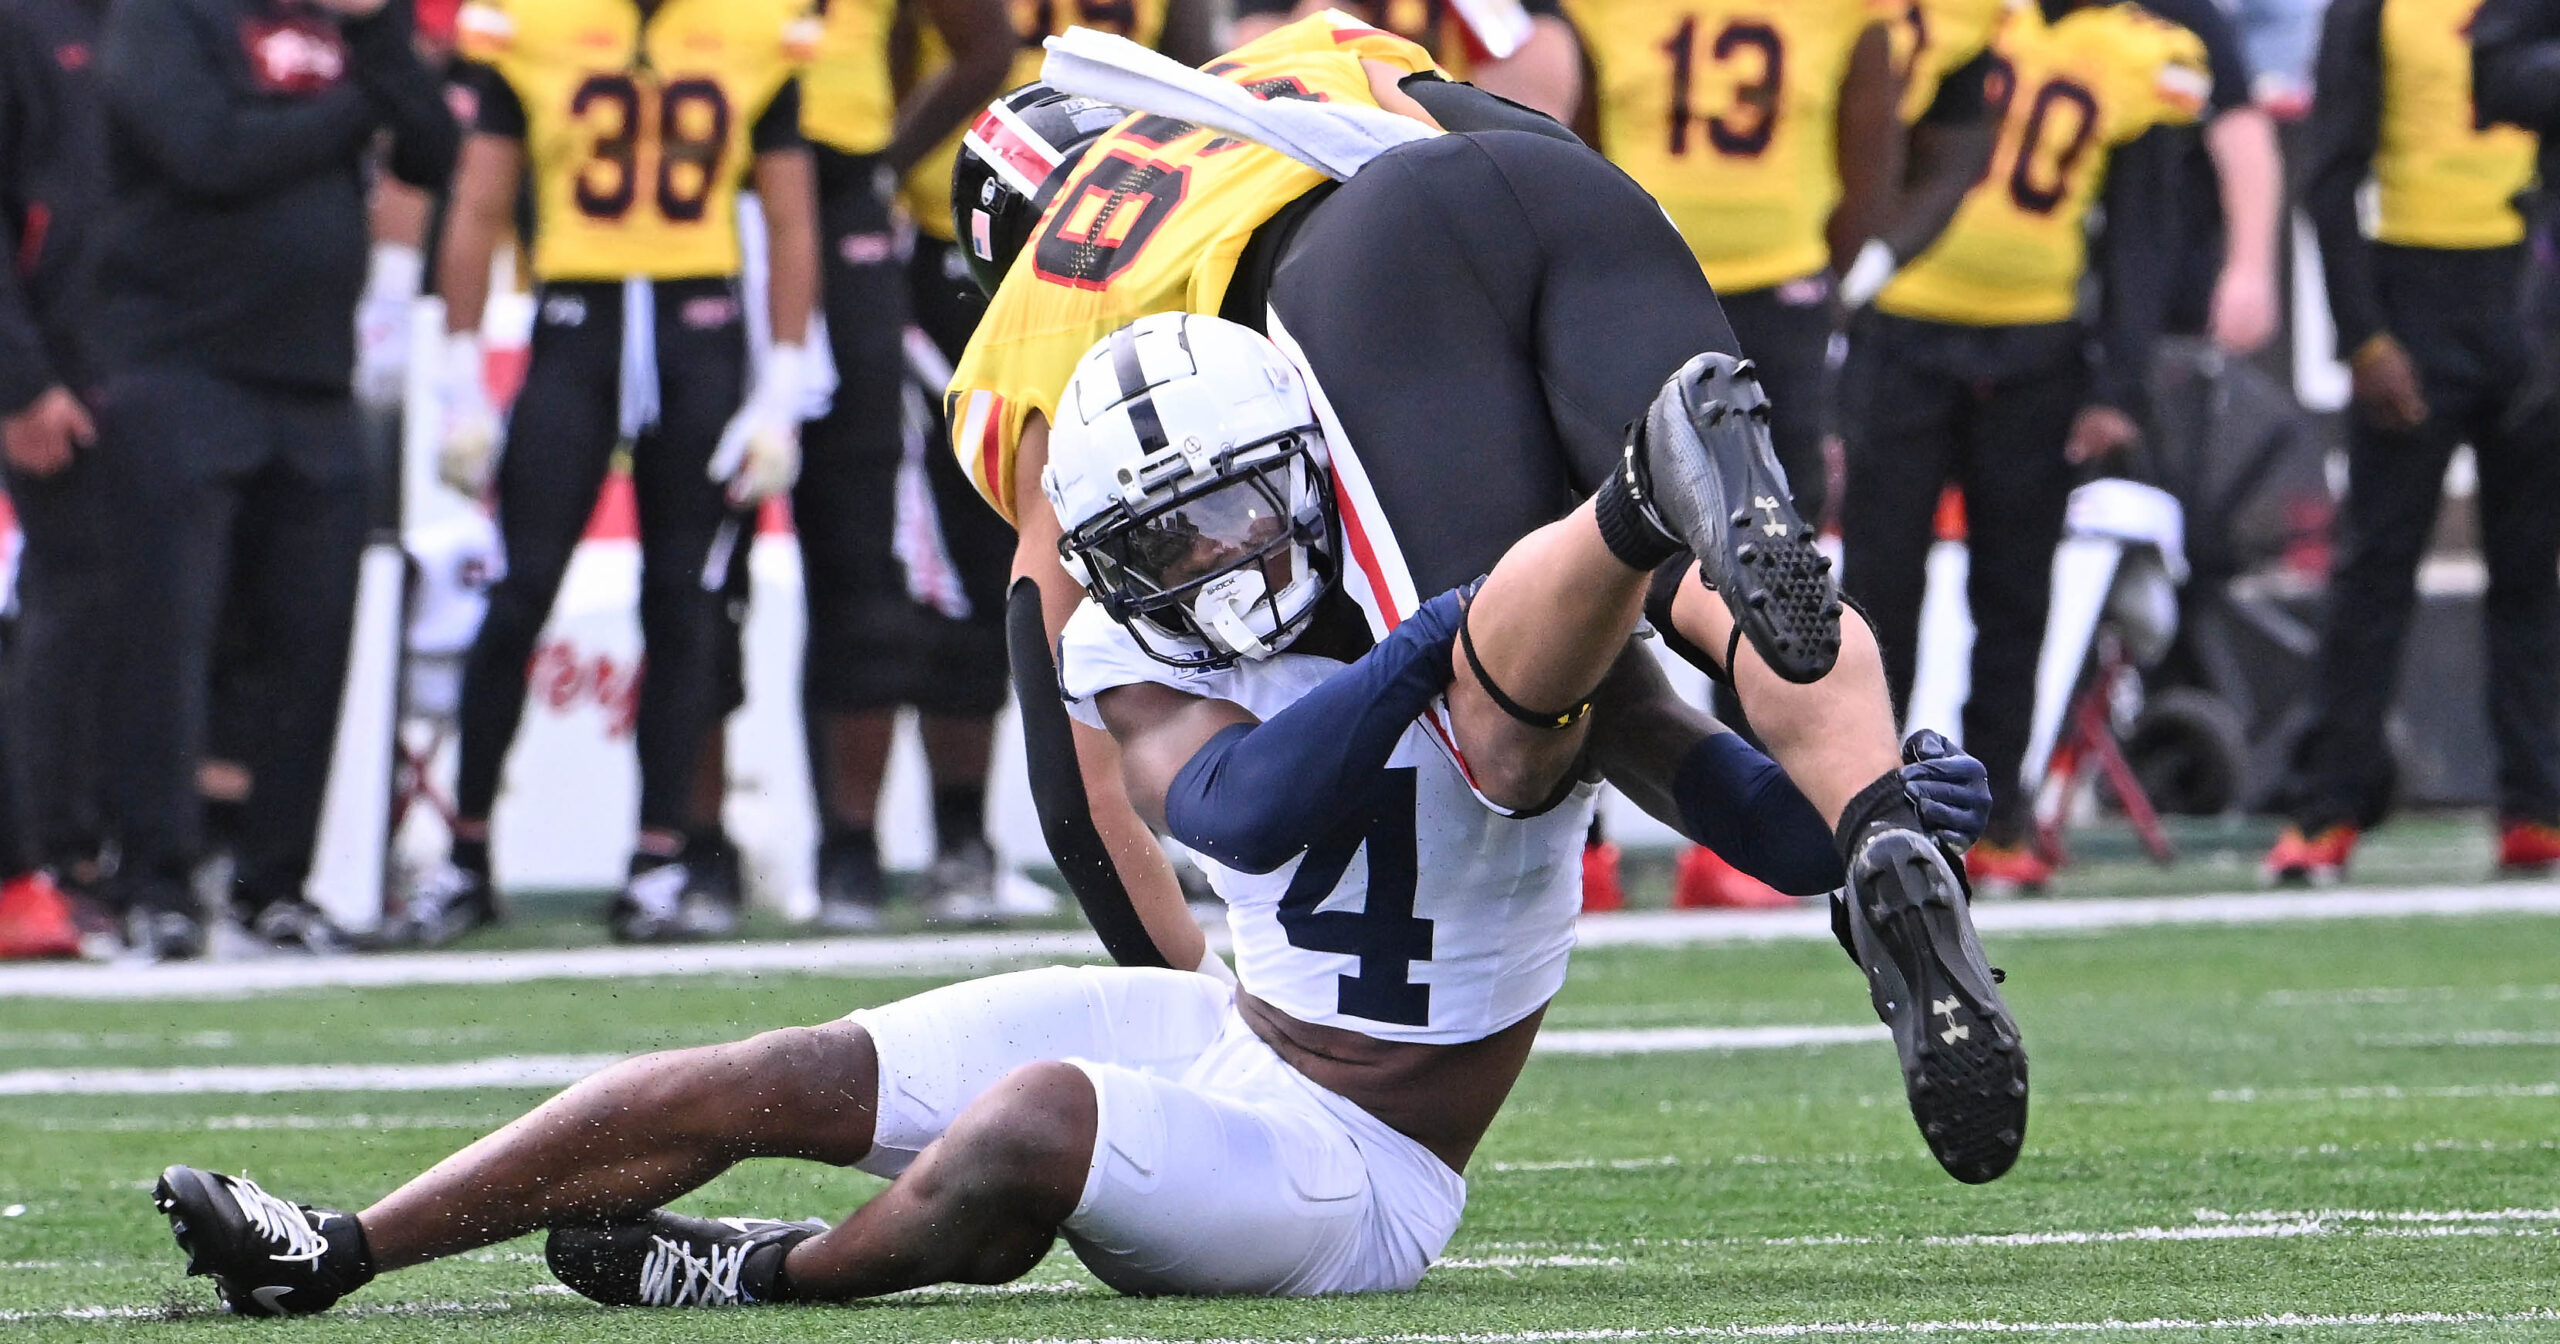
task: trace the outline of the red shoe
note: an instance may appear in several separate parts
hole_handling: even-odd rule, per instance
[[[2338,823],[2308,835],[2298,826],[2288,826],[2260,864],[2263,878],[2271,884],[2327,886],[2342,880],[2360,832],[2353,826]]]
[[[2560,869],[2560,826],[2537,822],[2511,819],[2501,823],[2498,868],[2501,876],[2548,876]]]
[[[1601,841],[1586,844],[1583,856],[1583,913],[1617,912],[1624,908],[1624,896],[1620,873],[1620,849],[1613,842]]]
[[[2012,846],[1980,841],[1965,854],[1965,868],[1977,895],[1993,899],[2043,893],[2054,872],[2053,865],[2028,846]]]
[[[75,957],[81,952],[81,939],[70,904],[48,876],[39,872],[12,879],[0,888],[0,960]]]
[[[1675,909],[1754,909],[1791,908],[1799,904],[1797,899],[1773,888],[1733,867],[1710,849],[1695,845],[1684,848],[1678,859],[1672,900]]]

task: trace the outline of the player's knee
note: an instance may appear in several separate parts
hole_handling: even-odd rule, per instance
[[[956,1186],[946,1193],[994,1200],[1023,1211],[1045,1226],[1054,1227],[1071,1213],[1082,1192],[1096,1140],[1098,1104],[1091,1078],[1080,1068],[1063,1062],[1043,1061],[1015,1068],[961,1113],[939,1143],[950,1150],[933,1165],[941,1180]]]

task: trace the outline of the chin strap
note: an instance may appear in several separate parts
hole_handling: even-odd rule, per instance
[[[1193,619],[1235,655],[1250,659],[1262,659],[1274,652],[1273,647],[1251,627],[1250,611],[1267,596],[1268,586],[1258,567],[1233,571],[1209,583],[1192,606]]]

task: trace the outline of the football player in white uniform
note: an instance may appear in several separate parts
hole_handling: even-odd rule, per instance
[[[1372,647],[1340,584],[1345,526],[1333,500],[1331,461],[1301,372],[1261,335],[1212,317],[1165,313],[1114,334],[1080,364],[1045,482],[1091,599],[1063,640],[1063,686],[1078,712],[1120,734],[1139,805],[1204,853],[1229,908],[1240,983],[1168,968],[1053,968],[967,981],[822,1025],[630,1060],[582,1082],[355,1215],[288,1202],[243,1179],[172,1166],[155,1192],[182,1246],[235,1312],[317,1312],[378,1274],[547,1228],[553,1272],[599,1302],[662,1307],[853,1299],[943,1282],[1004,1282],[1029,1271],[1061,1236],[1102,1281],[1130,1293],[1298,1295],[1408,1289],[1442,1252],[1463,1211],[1467,1160],[1516,1079],[1573,946],[1580,850],[1595,785],[1581,768],[1563,771],[1548,807],[1512,815],[1484,805],[1448,744],[1442,706],[1460,658],[1498,657],[1534,676],[1520,639],[1462,653],[1471,589],[1435,596]],[[1844,881],[1831,829],[1767,759],[1668,695],[1657,669],[1618,632],[1591,729],[1592,758],[1668,819],[1769,880],[1814,893]],[[752,1156],[852,1165],[894,1181],[840,1224],[676,1216],[658,1207]],[[1950,756],[1908,767],[1897,786],[1950,847],[1968,844],[1989,804],[1978,764]]]

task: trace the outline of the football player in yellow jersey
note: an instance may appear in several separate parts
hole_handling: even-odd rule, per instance
[[[1456,80],[1461,80],[1572,125],[1582,99],[1584,49],[1559,0],[1352,0],[1329,6],[1325,0],[1238,0],[1232,40],[1241,46],[1288,22],[1333,8],[1422,46]],[[1505,55],[1492,55],[1494,42],[1517,43]],[[1476,25],[1503,30],[1501,36],[1489,39]]]
[[[756,504],[789,488],[798,466],[797,425],[816,375],[803,342],[815,295],[814,173],[799,128],[797,69],[817,37],[806,0],[471,0],[458,23],[475,113],[462,153],[439,270],[450,330],[442,471],[449,482],[474,495],[492,483],[507,563],[466,667],[453,864],[427,887],[440,904],[485,910],[489,904],[488,822],[527,691],[527,663],[620,440],[629,437],[643,561],[639,617],[649,660],[637,710],[641,832],[611,926],[624,939],[672,937],[688,876],[680,859],[687,830],[711,824],[690,805],[696,764],[722,716],[723,660],[735,637],[720,589],[731,565],[743,560]],[[477,339],[498,239],[509,227],[521,178],[536,201],[530,268],[538,288],[530,365],[499,455]],[[763,203],[770,259],[768,303],[774,342],[750,384],[737,207],[741,184],[752,181]]]
[[[2537,138],[2516,126],[2481,126],[2471,98],[2469,32],[2480,0],[2337,0],[2326,14],[2318,62],[2303,202],[2316,227],[2338,348],[2352,370],[2348,483],[2314,683],[2315,717],[2288,790],[2293,824],[2265,860],[2270,878],[2332,882],[2345,871],[2360,829],[2376,824],[2390,805],[2391,771],[2380,728],[2391,707],[2415,596],[2415,573],[2433,530],[2445,468],[2456,445],[2470,443],[2477,461],[2479,525],[2488,581],[2483,611],[2503,872],[2538,875],[2560,863],[2560,441],[2560,412],[2531,374],[2533,314],[2526,309],[2527,221],[2515,198],[2534,181]],[[2371,236],[2360,227],[2357,196],[2368,179],[2377,187]]]
[[[822,925],[845,930],[877,926],[884,887],[873,825],[897,710],[916,707],[933,781],[940,856],[929,904],[989,906],[996,872],[984,839],[983,798],[994,714],[1005,696],[1000,608],[1010,535],[975,505],[965,481],[941,453],[926,455],[945,554],[952,557],[963,595],[955,616],[915,601],[897,552],[898,474],[904,451],[905,333],[911,318],[906,227],[895,218],[898,180],[1004,87],[1018,47],[1002,0],[932,0],[922,7],[953,53],[951,61],[901,92],[893,87],[893,0],[829,0],[819,52],[801,74],[802,126],[816,159],[826,328],[840,383],[827,414],[804,428],[805,466],[792,494],[807,612],[801,695],[821,832],[817,861]]]
[[[1549,119],[1439,77],[1413,45],[1331,13],[1279,29],[1207,68],[1268,97],[1368,103],[1453,131],[1389,149],[1338,185],[1270,149],[1157,115],[1135,115],[1096,141],[1071,123],[1066,95],[1019,92],[972,127],[954,224],[996,285],[991,310],[952,383],[955,447],[981,489],[1021,530],[1007,621],[1030,742],[1033,789],[1053,851],[1116,958],[1210,969],[1188,916],[1137,881],[1113,891],[1111,873],[1153,861],[1109,742],[1042,724],[1056,679],[1046,650],[1083,593],[1060,564],[1058,520],[1038,493],[1052,416],[1081,345],[1151,312],[1211,312],[1266,328],[1318,384],[1347,540],[1343,590],[1383,633],[1423,595],[1483,573],[1526,535],[1542,534],[1537,574],[1607,582],[1576,597],[1501,606],[1605,623],[1643,595],[1652,571],[1691,543],[1714,593],[1675,618],[1708,665],[1733,677],[1774,755],[1852,850],[1878,825],[1876,780],[1899,766],[1881,666],[1863,624],[1843,614],[1766,441],[1764,398],[1749,375],[1715,371],[1708,353],[1735,348],[1708,284],[1657,203]],[[1505,629],[1485,629],[1486,659],[1452,699],[1442,740],[1489,806],[1528,809],[1566,734],[1589,687],[1512,681]],[[1977,1180],[2015,1155],[2024,1098],[2023,1059],[1984,1062],[1999,1098],[1983,1110],[1925,1118],[1951,1168]],[[1948,917],[1911,950],[1910,975],[1975,957],[1952,873],[1939,872],[1908,891]],[[1629,448],[1626,428],[1651,405],[1660,424],[1643,443],[1684,442],[1700,456],[1676,474],[1628,465],[1667,448]],[[1917,1055],[1905,1057],[1916,1111],[1989,1095],[1950,1083]],[[1911,993],[1879,986],[1877,1008],[1916,1042]],[[1541,532],[1577,494],[1593,497],[1560,532]]]
[[[2192,123],[2211,88],[2197,38],[2129,3],[2084,5],[2047,0],[2010,10],[1995,41],[1990,90],[2002,110],[1999,148],[1945,232],[1886,286],[1853,332],[1844,388],[1849,466],[1842,515],[1847,583],[1878,628],[1897,699],[1909,696],[1932,523],[1942,485],[1961,485],[1972,524],[1973,687],[2031,686],[2045,623],[2051,558],[2076,470],[2131,444],[2150,340],[2159,326],[2157,241],[2165,231],[2167,143],[2153,128]],[[2040,886],[2050,871],[2025,845],[2032,805],[2017,786],[2032,706],[2026,694],[1976,694],[1965,707],[1964,743],[1991,768],[1998,804],[1984,841],[1968,857],[1978,884]],[[2088,247],[2083,228],[2104,183],[2108,193],[2104,310],[2092,369],[2088,330],[2077,316]]]

